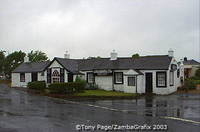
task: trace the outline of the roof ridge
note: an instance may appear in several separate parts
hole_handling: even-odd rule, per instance
[[[72,59],[57,57],[53,57],[59,59],[73,60],[86,60],[99,59],[110,59],[110,57],[106,57],[96,58],[88,58],[84,59],[78,58],[80,59],[76,58],[78,59]],[[167,55],[148,55],[146,56],[139,56],[139,58],[150,57],[158,57],[169,56]],[[119,59],[130,59],[133,57],[116,57]]]

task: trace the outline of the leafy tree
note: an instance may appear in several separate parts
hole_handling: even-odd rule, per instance
[[[4,63],[4,71],[7,77],[10,78],[11,76],[11,72],[18,66],[22,63],[23,63],[24,59],[24,58],[26,54],[20,50],[21,51],[16,51],[12,53],[7,56],[6,57]]]
[[[29,54],[28,52],[29,61],[34,62],[46,61],[48,58],[46,54],[47,53],[45,53],[41,51],[36,50],[38,51],[34,51],[32,50]]]
[[[0,73],[4,72],[3,71],[3,67],[5,59],[5,53],[4,55],[5,51],[0,51]]]
[[[134,55],[133,53],[132,58],[139,58],[141,56],[137,53],[135,54]]]

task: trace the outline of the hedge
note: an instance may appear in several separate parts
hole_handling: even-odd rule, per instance
[[[184,84],[184,88],[189,89],[195,89],[198,84],[200,84],[200,80],[196,80],[193,78],[189,78],[185,80]]]
[[[72,94],[78,92],[83,92],[85,87],[85,83],[79,82],[70,82],[68,83],[56,83],[50,84],[48,88],[50,92],[50,93],[59,94]]]
[[[38,90],[42,91],[46,89],[46,85],[45,81],[37,81],[33,82],[29,82],[28,84],[28,88],[31,89]]]

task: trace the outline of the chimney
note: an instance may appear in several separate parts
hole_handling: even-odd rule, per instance
[[[117,54],[114,49],[110,54],[110,60],[117,60]]]
[[[168,52],[168,56],[170,57],[174,57],[174,51],[170,48]]]
[[[24,58],[24,63],[30,62],[29,61],[29,57],[26,55]]]
[[[184,57],[184,61],[187,61],[187,57]]]
[[[64,58],[69,59],[70,59],[70,55],[67,50],[64,55]]]

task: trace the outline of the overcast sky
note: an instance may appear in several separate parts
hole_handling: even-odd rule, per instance
[[[5,50],[11,52],[17,50],[21,50],[28,52],[31,50],[40,50],[45,52],[51,59],[55,56],[62,57],[66,50],[70,51],[71,58],[81,58],[91,56],[97,56],[108,57],[113,49],[117,51],[119,56],[130,56],[134,53],[138,53],[142,55],[167,54],[168,49],[171,48],[175,51],[175,57],[180,58],[186,56],[200,61],[200,25],[199,10],[200,4],[199,0],[0,0],[0,50]]]

